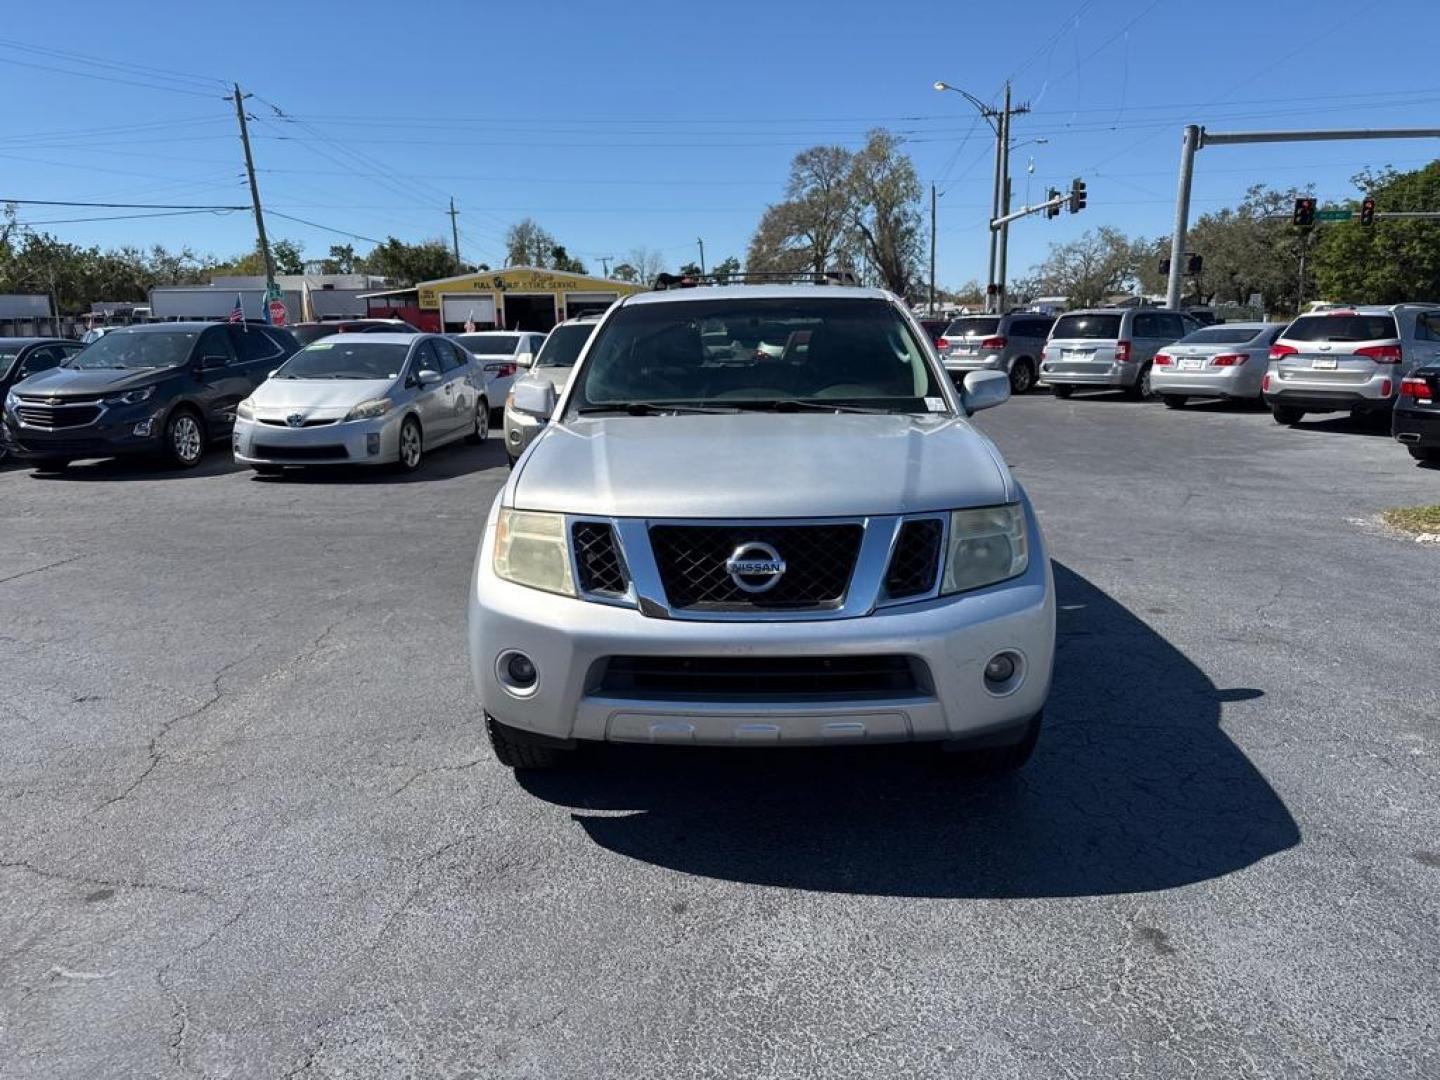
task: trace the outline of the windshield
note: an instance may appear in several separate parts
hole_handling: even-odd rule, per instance
[[[659,403],[730,408],[840,408],[859,405],[863,411],[949,412],[926,355],[926,347],[914,338],[905,320],[884,299],[794,298],[699,300],[626,305],[613,314],[596,337],[579,375],[580,383],[570,400],[572,412],[620,411]]]
[[[995,334],[999,327],[1000,317],[967,317],[954,320],[945,332],[945,337],[989,336]]]
[[[1289,340],[1321,342],[1357,342],[1398,337],[1395,319],[1389,315],[1328,314],[1300,317],[1281,336]]]
[[[1050,335],[1051,339],[1118,339],[1120,335],[1122,318],[1121,314],[1079,314],[1062,316],[1056,323]]]
[[[132,332],[120,331],[106,334],[77,353],[65,365],[77,369],[140,369],[174,367],[184,363],[190,353],[198,334],[194,332]]]
[[[410,346],[404,344],[334,339],[326,339],[309,345],[295,354],[277,371],[276,378],[313,379],[355,379],[392,380],[398,378],[404,366]]]
[[[1235,344],[1249,342],[1264,332],[1264,328],[1241,326],[1222,326],[1198,329],[1182,339],[1177,344]]]
[[[4,379],[10,374],[10,370],[15,360],[18,355],[18,351],[0,351],[0,379]]]
[[[558,327],[550,333],[536,359],[535,367],[569,367],[574,365],[581,351],[593,332],[596,324],[579,324]]]
[[[466,334],[453,336],[472,353],[478,356],[509,356],[514,354],[519,342],[519,336],[514,334]]]

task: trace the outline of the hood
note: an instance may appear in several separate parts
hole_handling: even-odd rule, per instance
[[[517,508],[625,517],[763,518],[885,515],[999,504],[1017,497],[1014,484],[995,447],[962,418],[916,415],[748,413],[716,415],[583,418],[547,427],[513,478],[509,504]]]
[[[38,373],[14,384],[12,390],[19,395],[91,396],[101,393],[124,391],[157,383],[179,370],[175,368],[127,370],[117,369],[83,369],[59,367]]]
[[[387,395],[394,383],[394,379],[358,380],[317,380],[269,378],[250,396],[257,413],[273,413],[284,414],[298,410],[323,416],[328,413],[343,414],[356,405],[364,401]]]

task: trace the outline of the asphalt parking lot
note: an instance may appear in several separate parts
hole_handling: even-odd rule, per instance
[[[958,776],[912,748],[836,754],[612,753],[582,772],[515,781],[485,746],[465,663],[464,600],[481,519],[506,474],[500,442],[441,450],[413,477],[339,473],[275,482],[215,460],[188,474],[117,463],[82,463],[57,479],[0,469],[0,1077],[482,1077],[1434,1076],[1440,1073],[1440,686],[1434,673],[1440,550],[1388,535],[1367,520],[1385,506],[1440,502],[1440,469],[1418,467],[1389,438],[1335,419],[1282,430],[1263,413],[1209,404],[1180,411],[1086,395],[1062,403],[1040,393],[980,417],[1034,498],[1053,550],[1062,609],[1056,684],[1037,758],[1019,778],[987,783]]]

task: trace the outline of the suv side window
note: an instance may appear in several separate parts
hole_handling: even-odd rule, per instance
[[[1416,336],[1418,340],[1440,341],[1440,313],[1421,313],[1416,319]]]
[[[214,355],[223,357],[227,366],[236,363],[236,356],[226,326],[217,326],[206,329],[199,337],[194,355],[195,360]]]
[[[250,327],[239,328],[231,327],[234,341],[241,364],[269,360],[278,360],[283,354],[270,336],[261,329]]]
[[[1199,329],[1202,324],[1197,320],[1181,315],[1172,313],[1159,316],[1164,334],[1169,340],[1178,340],[1194,330]]]
[[[1160,336],[1156,315],[1149,313],[1139,313],[1134,316],[1132,332],[1133,337],[1140,338],[1155,338]]]

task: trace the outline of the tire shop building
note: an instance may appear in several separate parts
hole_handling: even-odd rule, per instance
[[[371,297],[371,316],[393,316],[413,302],[420,320],[415,324],[443,332],[461,332],[468,320],[479,330],[492,329],[538,332],[548,331],[559,321],[602,310],[622,296],[647,290],[644,285],[568,272],[521,266],[480,272],[420,283],[411,293],[415,299],[393,293]]]

